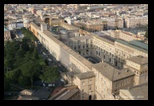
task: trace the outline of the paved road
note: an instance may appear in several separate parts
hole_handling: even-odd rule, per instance
[[[38,48],[38,52],[43,58],[48,60],[49,57],[52,61],[50,61],[52,62],[48,61],[50,66],[57,66],[58,70],[59,71],[64,72],[67,70],[65,68],[60,62],[56,61],[56,60],[48,51],[48,49],[47,51],[43,45],[38,43],[38,47],[36,48]],[[46,54],[45,56],[43,53],[43,52]]]
[[[66,70],[66,69],[60,62],[56,61],[56,60],[45,48],[42,44],[38,43],[37,49],[39,54],[43,57],[43,58],[48,60],[49,57],[52,61],[51,62],[47,61],[49,62],[49,66],[57,66],[59,72],[62,73],[60,72],[65,72]],[[54,83],[56,87],[61,86],[63,86],[65,84],[60,81],[61,77],[60,79],[56,80]],[[46,54],[45,56],[43,53],[43,52]]]

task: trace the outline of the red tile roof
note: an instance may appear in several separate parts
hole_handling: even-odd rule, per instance
[[[56,87],[50,96],[53,96],[54,95],[64,87],[57,87],[57,89]]]

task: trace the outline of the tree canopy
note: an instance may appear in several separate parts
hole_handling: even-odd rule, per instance
[[[40,76],[40,80],[41,78],[44,82],[49,83],[50,83],[56,80],[59,76],[59,72],[58,72],[56,67],[47,67],[44,69],[44,73],[41,75]]]
[[[30,37],[35,35],[30,34],[32,33],[24,28],[21,30],[25,31],[25,36],[22,41],[13,40],[12,42],[8,41],[5,42],[4,49],[4,90],[6,91],[10,89],[10,83],[15,84],[23,86],[27,86],[31,87],[33,86],[33,82],[37,80],[43,80],[47,82],[50,82],[56,80],[60,76],[56,68],[48,66],[47,61],[48,60],[43,59],[38,53],[37,48],[35,45],[34,41],[35,37]],[[30,35],[28,35],[29,33]]]

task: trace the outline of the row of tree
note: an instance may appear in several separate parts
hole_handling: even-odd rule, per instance
[[[31,87],[33,86],[33,82],[38,80],[42,80],[49,83],[55,81],[58,77],[59,79],[60,75],[56,67],[49,67],[47,62],[42,57],[38,55],[37,48],[36,46],[35,48],[35,42],[34,38],[33,40],[25,36],[22,41],[18,41],[14,40],[12,42],[8,41],[6,43],[4,47],[4,90],[6,91],[10,89],[10,83],[15,84],[17,84],[24,87]],[[29,33],[27,29],[25,33]]]

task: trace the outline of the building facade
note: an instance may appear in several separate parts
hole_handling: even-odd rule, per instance
[[[49,25],[57,25],[62,27],[70,31],[75,31],[74,36],[69,36],[63,41],[55,37],[56,35],[49,31],[46,24],[44,22],[45,19],[38,22],[39,24],[35,22],[31,22],[30,29],[33,33],[44,46],[56,59],[62,63],[65,68],[69,71],[62,74],[63,78],[73,85],[77,85],[80,90],[80,100],[118,100],[117,96],[119,93],[119,89],[127,88],[133,85],[135,81],[137,85],[144,82],[135,80],[142,80],[142,77],[137,77],[132,68],[125,66],[127,60],[132,57],[140,55],[147,58],[148,56],[148,51],[134,46],[127,42],[119,39],[112,39],[109,37],[104,36],[104,37],[97,36],[96,34],[85,32],[73,26],[63,22],[62,20],[54,20],[49,17]],[[99,60],[95,63],[88,61],[87,56],[92,56],[90,57]]]

